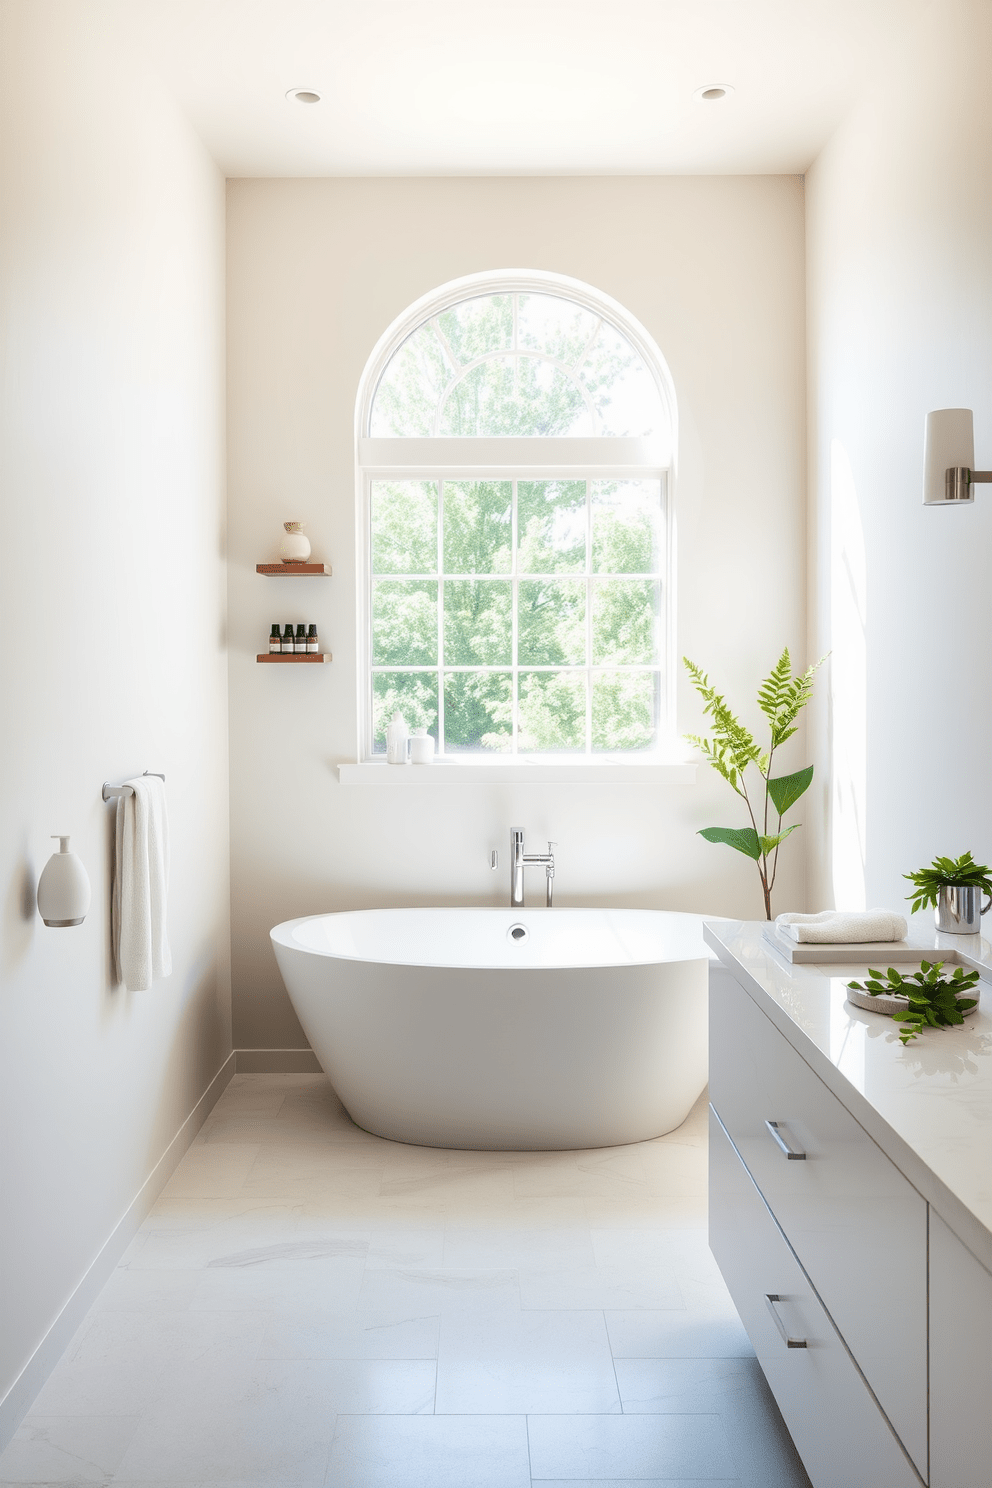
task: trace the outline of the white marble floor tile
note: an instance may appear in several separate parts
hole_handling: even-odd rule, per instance
[[[154,1484],[154,1488],[258,1488],[258,1484],[249,1480],[219,1479],[210,1480],[198,1479],[173,1478],[151,1480]],[[149,1480],[140,1481],[125,1479],[115,1476],[112,1481],[112,1488],[149,1488]],[[265,1478],[265,1488],[299,1488],[293,1481]]]
[[[422,1268],[441,1268],[446,1264],[444,1256],[445,1234],[443,1225],[421,1226],[396,1222],[386,1226],[376,1226],[370,1233],[365,1263],[368,1270]]]
[[[595,1229],[590,1232],[596,1264],[605,1267],[651,1267],[682,1280],[708,1284],[722,1284],[722,1277],[710,1250],[706,1228],[673,1231],[668,1229],[637,1230],[625,1229]]]
[[[519,1268],[520,1304],[526,1309],[671,1309],[683,1309],[684,1303],[679,1284],[672,1275],[652,1266],[615,1266],[611,1267],[563,1265],[555,1268]]]
[[[225,1111],[250,1108],[278,1110],[292,1089],[286,1081],[293,1077],[235,1075],[225,1089],[214,1111],[220,1107]]]
[[[315,1319],[310,1312],[298,1314],[278,1312],[268,1315],[258,1357],[265,1359],[329,1359],[344,1360],[367,1359],[436,1359],[438,1348],[439,1316],[410,1317],[399,1322],[379,1322],[352,1312]]]
[[[29,1483],[33,1484],[106,1483],[116,1471],[139,1424],[138,1417],[100,1416],[54,1416],[31,1412],[0,1456],[0,1485]]]
[[[647,1417],[616,1415],[529,1416],[528,1425],[532,1475],[534,1479],[680,1479],[734,1479],[737,1474],[726,1433],[719,1416],[712,1414],[684,1414]]]
[[[722,1359],[668,1359],[662,1360],[616,1359],[616,1371],[625,1414],[648,1413],[665,1414],[694,1411],[718,1413],[724,1424],[741,1483],[758,1488],[808,1488],[808,1481],[758,1363],[754,1358]]]
[[[592,1230],[649,1230],[706,1229],[708,1221],[708,1204],[705,1192],[691,1195],[629,1195],[607,1199],[588,1197],[584,1201],[586,1220]]]
[[[487,1227],[464,1227],[449,1225],[444,1236],[444,1265],[455,1268],[526,1267],[540,1270],[561,1265],[581,1267],[595,1265],[588,1226],[552,1229],[526,1229],[506,1226],[497,1222]]]
[[[470,1205],[497,1214],[513,1202],[513,1168],[492,1166],[476,1163],[471,1165],[452,1163],[419,1170],[412,1166],[386,1168],[378,1191],[383,1197],[398,1196],[416,1197],[422,1202],[427,1199],[443,1207]]]
[[[680,1195],[705,1197],[707,1190],[707,1173],[706,1150],[665,1140],[643,1145],[639,1150],[643,1165],[645,1189],[651,1195]]]
[[[162,1192],[164,1197],[230,1197],[239,1194],[260,1150],[255,1144],[225,1144],[213,1146],[197,1141],[190,1147]]]
[[[442,1319],[438,1359],[437,1413],[442,1414],[618,1412],[621,1408],[612,1359],[602,1314],[594,1312],[531,1312],[494,1318],[451,1315]]]
[[[268,1205],[190,1230],[153,1228],[154,1220],[147,1221],[123,1264],[130,1270],[147,1269],[161,1271],[171,1269],[185,1270],[220,1265],[249,1264],[251,1256],[292,1244],[304,1245],[311,1240],[315,1243],[326,1237],[328,1244],[338,1243],[352,1247],[367,1243],[353,1234],[342,1236],[321,1234],[322,1227],[305,1221],[299,1209],[293,1206]]]
[[[362,1259],[342,1258],[335,1261],[296,1262],[244,1268],[207,1268],[202,1271],[190,1302],[190,1310],[208,1312],[285,1310],[298,1313],[308,1311],[315,1315],[345,1311],[353,1307],[361,1286],[365,1268]]]
[[[318,1365],[263,1360],[255,1367],[247,1384],[217,1379],[215,1389],[168,1396],[155,1408],[143,1414],[117,1471],[120,1478],[152,1483],[161,1480],[233,1479],[266,1484],[271,1480],[288,1482],[299,1488],[321,1488],[336,1417],[332,1395]]]
[[[327,1471],[326,1488],[531,1488],[526,1422],[522,1416],[435,1416],[431,1417],[340,1418],[336,1428]]]
[[[366,1270],[359,1295],[359,1309],[363,1314],[381,1321],[397,1321],[430,1315],[446,1316],[453,1313],[489,1315],[519,1311],[520,1295],[515,1272],[491,1270],[408,1269],[404,1270]]]
[[[753,1397],[761,1370],[754,1358],[649,1359],[618,1359],[616,1363],[616,1371],[624,1412],[628,1414],[649,1413],[721,1413],[742,1399]]]
[[[246,1385],[264,1333],[266,1318],[262,1312],[209,1315],[180,1312],[150,1314],[109,1311],[94,1315],[71,1355],[60,1360],[37,1398],[32,1412],[48,1416],[137,1416],[173,1391],[212,1387],[219,1378],[229,1385],[240,1379]]]
[[[241,1192],[255,1199],[265,1197],[291,1203],[319,1194],[347,1193],[359,1197],[378,1194],[385,1167],[374,1159],[346,1149],[342,1152],[326,1144],[303,1145],[269,1144],[259,1148],[254,1162],[245,1174]],[[221,1146],[213,1146],[208,1151],[217,1152]]]
[[[713,1313],[700,1310],[632,1310],[606,1311],[606,1321],[614,1357],[654,1359],[671,1358],[717,1358],[753,1356],[753,1348],[737,1315],[731,1307],[724,1311]]]
[[[189,1306],[199,1278],[199,1270],[183,1271],[177,1270],[159,1271],[121,1268],[113,1272],[94,1304],[91,1315],[107,1312],[131,1312],[152,1313],[185,1311]]]
[[[278,1198],[254,1197],[240,1192],[237,1196],[225,1198],[189,1197],[158,1197],[142,1227],[140,1233],[175,1231],[190,1232],[197,1230],[210,1230],[218,1225],[242,1218],[251,1223],[256,1216],[264,1224],[266,1214],[272,1212],[279,1214],[303,1213],[303,1202],[284,1203]]]
[[[587,1152],[537,1153],[529,1154],[527,1162],[513,1167],[514,1194],[519,1197],[552,1197],[556,1196],[605,1197],[646,1196],[649,1190],[641,1157],[641,1147],[636,1145],[621,1148],[597,1149]]]

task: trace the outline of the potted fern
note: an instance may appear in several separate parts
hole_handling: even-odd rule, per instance
[[[981,917],[992,908],[992,870],[989,866],[976,864],[969,850],[958,858],[936,857],[930,867],[902,875],[914,885],[908,896],[913,914],[930,905],[934,906],[937,929],[953,933],[980,933]],[[983,907],[981,900],[983,895],[989,896]]]
[[[814,675],[821,662],[815,663],[800,675],[793,675],[789,649],[785,648],[769,676],[759,686],[757,702],[771,730],[768,746],[760,745],[711,684],[707,675],[687,658],[682,658],[694,686],[704,701],[704,714],[712,719],[709,736],[685,735],[743,801],[751,824],[740,828],[708,827],[698,833],[709,841],[727,845],[756,862],[767,920],[772,920],[772,893],[777,873],[780,845],[800,823],[783,827],[784,816],[809,787],[813,777],[812,765],[787,775],[772,777],[774,753],[797,731],[797,717],[812,695]],[[762,783],[753,782],[755,769]]]

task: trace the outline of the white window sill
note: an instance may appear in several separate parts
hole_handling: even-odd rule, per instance
[[[690,785],[696,782],[696,762],[660,762],[656,760],[621,760],[608,756],[601,759],[551,760],[537,758],[497,759],[463,758],[436,760],[429,766],[418,765],[390,766],[383,760],[337,764],[338,777],[342,785],[373,785],[395,787],[444,784],[475,785],[498,783],[600,783]]]

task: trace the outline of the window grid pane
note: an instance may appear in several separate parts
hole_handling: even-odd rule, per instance
[[[515,291],[470,297],[447,308],[421,324],[400,345],[381,374],[370,412],[369,431],[373,437],[416,437],[426,435],[589,434],[646,436],[663,426],[665,419],[658,385],[647,364],[623,331],[565,296],[531,291]]]
[[[440,753],[603,753],[651,748],[657,741],[663,690],[663,670],[659,634],[665,575],[663,487],[659,479],[631,481],[555,479],[499,481],[484,477],[469,481],[372,482],[373,543],[376,487],[416,489],[418,501],[436,491],[436,530],[430,535],[436,568],[430,573],[397,573],[393,566],[400,550],[424,552],[395,521],[403,542],[394,545],[384,566],[389,581],[372,580],[372,752],[383,753],[386,705],[406,697],[408,722],[434,733]],[[450,485],[453,512],[461,502],[461,553],[465,553],[465,491],[510,489],[510,574],[444,573],[446,490]],[[551,537],[568,538],[568,516],[582,487],[584,574],[555,562],[550,573],[529,572],[520,518],[520,486],[532,515],[536,496],[551,497]],[[510,664],[503,660],[499,594],[511,593],[509,621]],[[427,656],[426,624],[431,626],[437,658]],[[619,555],[618,572],[606,572],[605,559]],[[521,602],[531,615],[521,638]],[[606,508],[608,536],[595,523]],[[486,544],[479,540],[475,557],[484,558]],[[480,653],[488,648],[493,658],[483,662]],[[579,593],[584,613],[576,620]],[[489,570],[503,562],[490,556]]]

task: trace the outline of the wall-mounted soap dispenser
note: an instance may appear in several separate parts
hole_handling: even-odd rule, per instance
[[[53,835],[60,843],[59,851],[50,857],[40,877],[37,892],[38,907],[45,924],[50,927],[67,927],[81,924],[89,908],[91,897],[90,881],[81,860],[69,850],[69,836]]]

